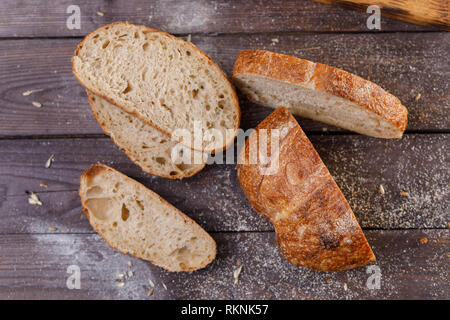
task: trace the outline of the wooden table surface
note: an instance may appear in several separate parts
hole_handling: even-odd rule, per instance
[[[450,299],[449,197],[449,142],[450,126],[449,111],[450,35],[445,32],[385,18],[381,20],[382,31],[366,29],[367,14],[309,1],[220,1],[146,1],[142,0],[104,1],[77,0],[81,13],[81,30],[70,30],[66,27],[67,9],[74,1],[24,1],[2,0],[0,4],[0,219],[0,299],[93,299],[97,298],[116,299],[371,299]],[[90,111],[85,91],[72,76],[70,60],[76,45],[84,35],[105,24],[122,19],[160,29],[184,38],[190,35],[192,42],[219,64],[230,77],[236,53],[244,49],[264,49],[297,56],[341,68],[375,82],[400,98],[409,111],[407,132],[402,140],[382,140],[359,135],[297,117],[351,205],[376,255],[381,277],[380,289],[370,289],[367,285],[371,270],[364,267],[345,272],[321,273],[294,267],[282,259],[276,248],[272,226],[251,209],[238,184],[235,165],[209,165],[196,176],[180,181],[171,181],[145,174],[124,155],[101,131]],[[169,273],[144,261],[123,255],[109,247],[92,229],[82,212],[77,192],[81,172],[93,162],[104,162],[145,184],[194,219],[210,233],[218,243],[218,256],[206,269],[191,273]],[[242,111],[242,129],[255,127],[271,110],[252,104],[239,94]],[[81,272],[81,289],[67,289],[67,267],[78,265]],[[36,192],[43,206],[28,204],[28,192]],[[243,265],[238,284],[233,284],[233,273],[239,260]],[[117,276],[120,272],[126,274],[123,286],[118,285]],[[55,159],[50,168],[44,166],[52,153]],[[155,284],[153,295],[149,296],[150,280]],[[41,109],[32,105],[33,100],[42,103]],[[381,184],[385,190],[384,196],[378,191]],[[41,90],[25,96],[24,91]]]

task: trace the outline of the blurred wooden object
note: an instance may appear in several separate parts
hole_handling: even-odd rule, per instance
[[[348,8],[365,11],[369,5],[376,5],[380,7],[382,16],[396,19],[421,25],[434,27],[448,31],[450,30],[450,21],[449,16],[450,0],[401,0],[353,0],[349,1],[343,0],[315,0],[315,1],[329,4],[333,4]]]

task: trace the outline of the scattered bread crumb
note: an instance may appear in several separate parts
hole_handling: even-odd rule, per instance
[[[124,286],[124,282],[117,282],[116,285],[118,287],[123,287]]]
[[[98,11],[97,14],[99,16],[104,16],[104,13],[100,11]]]
[[[41,183],[40,182],[40,187],[45,188],[49,187],[46,185],[48,184]]]
[[[272,40],[271,38],[272,44],[272,45],[276,45],[274,44],[279,43],[279,39],[277,38],[273,38]]]
[[[422,112],[419,116],[419,120],[421,121],[424,120],[425,116]]]
[[[233,274],[234,280],[234,281],[235,286],[238,282],[240,273],[241,273],[243,267],[242,263],[238,268],[234,270]]]
[[[45,168],[50,168],[51,165],[54,160],[54,154],[52,154],[46,162],[45,164]]]
[[[42,203],[37,195],[33,192],[32,191],[29,195],[28,202],[29,204],[34,205],[38,205],[42,206]]]
[[[385,190],[383,186],[383,185],[380,184],[379,186],[379,190],[380,194],[384,195],[385,194]]]
[[[133,271],[129,270],[128,272],[127,270],[127,274],[128,278],[130,278],[134,275]]]
[[[344,291],[347,291],[348,289],[347,283],[344,283]]]
[[[322,130],[323,132],[327,132],[329,130],[325,127],[323,127]]]
[[[149,296],[151,296],[153,293],[154,288],[153,290],[153,288],[149,290],[147,294]]]
[[[41,108],[42,106],[42,104],[40,102],[34,101],[33,100],[32,105],[38,108]]]
[[[167,286],[162,282],[162,286],[163,286],[165,290],[167,290]]]
[[[242,261],[238,259],[237,262],[237,266],[240,266],[242,263]]]
[[[399,194],[404,197],[408,196],[408,192],[404,192],[404,191]]]
[[[22,93],[23,96],[28,96],[36,92],[39,92],[44,90],[42,89],[36,89],[34,90],[28,90]]]
[[[154,282],[150,279],[148,281],[150,285],[152,288],[156,286],[155,285]]]
[[[415,100],[417,101],[421,98],[421,94],[419,93],[415,96]]]
[[[424,244],[428,243],[428,241],[427,237],[422,237],[420,240],[421,243]]]
[[[50,229],[48,230],[52,231],[56,231],[58,229],[56,227],[52,226],[48,228]]]

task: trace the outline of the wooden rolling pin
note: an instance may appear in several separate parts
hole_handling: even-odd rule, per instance
[[[387,17],[401,20],[421,25],[434,27],[448,31],[450,30],[450,21],[449,16],[450,0],[444,0],[370,0],[313,0],[318,2],[338,5],[348,8],[366,11],[367,7],[371,5],[377,5],[381,10],[381,15]]]

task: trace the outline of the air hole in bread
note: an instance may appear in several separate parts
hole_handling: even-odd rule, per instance
[[[127,82],[127,86],[123,91],[124,94],[127,94],[132,91],[132,87],[129,82]]]
[[[107,40],[103,43],[102,48],[105,49],[106,49],[110,43],[110,42],[111,41]]]
[[[123,221],[127,221],[127,218],[128,220],[130,213],[129,215],[129,210],[126,206],[124,202],[122,205],[121,213],[121,217]]]
[[[165,165],[166,163],[166,159],[163,157],[157,157],[156,156],[155,161],[162,165]]]

